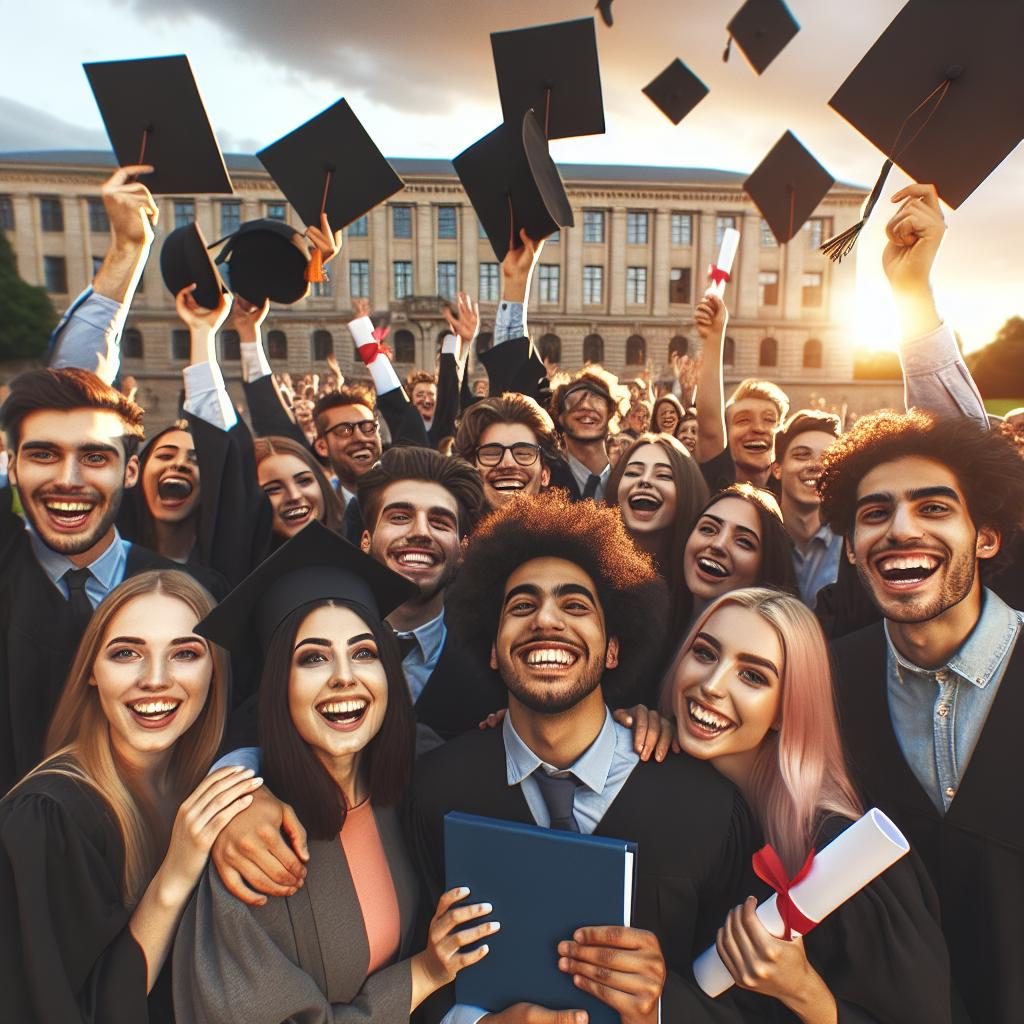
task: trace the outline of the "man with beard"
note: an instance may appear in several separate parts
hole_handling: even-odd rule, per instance
[[[748,856],[748,809],[734,787],[707,764],[681,756],[659,765],[640,762],[629,731],[614,722],[607,703],[628,702],[653,666],[664,624],[665,590],[647,557],[634,548],[615,509],[571,501],[563,492],[553,492],[508,503],[482,523],[471,540],[450,601],[459,633],[471,653],[497,671],[508,690],[508,713],[499,729],[471,732],[426,755],[418,763],[414,790],[413,835],[430,889],[444,889],[443,817],[454,810],[530,824],[634,840],[639,846],[634,927],[606,927],[597,922],[565,937],[550,954],[578,988],[610,1005],[627,1024],[653,1024],[657,1021],[722,1022],[740,1019],[730,998],[709,1000],[692,981],[690,962],[712,939],[721,917],[739,892]],[[446,1017],[449,1024],[487,1020],[499,1024],[561,1024],[579,1019],[574,1013],[518,1003],[498,1013],[457,1005]]]
[[[114,524],[126,489],[135,486],[140,471],[136,451],[142,432],[142,409],[91,373],[77,369],[28,371],[13,380],[0,416],[10,454],[9,476],[25,519],[16,514],[12,489],[0,490],[0,570],[4,583],[0,603],[0,790],[6,791],[23,773],[41,760],[45,731],[79,640],[95,606],[123,579],[148,569],[177,567],[141,546],[123,540]],[[211,573],[193,572],[209,589],[224,593],[223,583]]]
[[[889,814],[922,856],[938,891],[954,981],[972,1020],[1006,1024],[1024,1020],[1024,916],[1024,809],[1018,781],[1024,767],[1020,730],[1024,714],[1024,650],[1018,642],[1024,615],[1008,606],[985,583],[1018,532],[1024,500],[1024,463],[1009,440],[967,419],[937,420],[914,410],[906,414],[883,413],[863,418],[825,452],[820,483],[823,519],[845,539],[846,554],[884,620],[836,641],[837,683],[844,739],[866,798]]]

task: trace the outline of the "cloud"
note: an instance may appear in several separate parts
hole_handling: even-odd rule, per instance
[[[7,151],[62,149],[109,149],[109,142],[104,132],[79,127],[38,109],[16,100],[0,96],[0,152]]]

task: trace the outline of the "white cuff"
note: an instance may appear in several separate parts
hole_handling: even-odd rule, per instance
[[[459,340],[458,336],[452,333],[447,333],[443,341],[441,350],[442,354],[450,354],[458,357],[459,351]]]
[[[260,340],[253,342],[241,342],[239,346],[242,377],[246,383],[251,383],[263,377],[271,375],[272,370]]]
[[[183,371],[185,398],[183,405],[184,410],[221,429],[229,430],[237,424],[237,416],[225,386],[222,373],[217,363],[203,362],[186,366]]]

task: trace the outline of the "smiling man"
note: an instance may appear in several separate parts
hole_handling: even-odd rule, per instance
[[[553,828],[629,839],[639,842],[635,927],[608,927],[596,920],[551,947],[551,957],[578,987],[610,1005],[627,1024],[653,1024],[657,1021],[727,1022],[740,1019],[730,998],[708,1000],[690,980],[690,962],[714,930],[716,913],[738,888],[747,858],[748,811],[735,789],[708,766],[683,756],[659,765],[639,762],[629,731],[613,722],[607,702],[628,701],[653,665],[664,624],[665,590],[650,561],[631,542],[615,509],[572,501],[561,491],[512,501],[486,519],[473,535],[450,602],[460,637],[478,661],[498,670],[508,691],[509,711],[500,728],[466,734],[419,760],[414,797],[414,833],[429,887],[443,889],[443,817],[455,810]],[[462,1005],[449,1010],[448,1024],[487,1020],[499,1024],[557,1024],[577,1018],[567,1012],[518,1003],[495,1014]]]
[[[825,453],[820,485],[823,517],[845,540],[846,554],[885,621],[843,638],[835,644],[843,735],[866,797],[890,815],[921,855],[938,890],[955,983],[973,1020],[1008,1023],[1024,1019],[1024,923],[1019,910],[1024,874],[1024,810],[1017,785],[1023,769],[1020,723],[1024,720],[1024,653],[1018,641],[1024,614],[1009,607],[984,583],[1018,533],[1024,501],[1024,464],[1010,441],[965,419],[935,420],[920,411],[900,415],[889,412],[863,418]]]

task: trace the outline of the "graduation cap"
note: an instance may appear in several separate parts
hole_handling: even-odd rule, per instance
[[[531,239],[543,239],[561,227],[573,226],[574,219],[566,192],[537,118],[531,110],[516,124],[506,122],[454,158],[453,165],[485,231],[499,262],[503,260],[508,251],[519,246],[519,233],[522,228]]]
[[[166,238],[161,249],[160,264],[164,283],[174,297],[185,287],[195,282],[197,286],[193,294],[194,301],[201,307],[211,310],[217,307],[223,287],[221,279],[209,255],[207,245],[198,224],[190,223],[174,230]]]
[[[613,0],[599,0],[595,7],[599,12],[604,23],[608,27],[612,27],[613,23],[613,18],[611,8]]]
[[[528,110],[533,109],[547,139],[553,139],[605,133],[605,125],[594,19],[592,17],[491,34],[492,49],[504,122],[517,125]]]
[[[308,249],[302,235],[285,222],[273,219],[261,219],[243,223],[236,233],[229,235],[215,262],[225,265],[231,290],[254,306],[261,306],[268,298],[276,303],[290,305],[304,297],[308,291],[307,270],[310,261]]]
[[[150,164],[155,170],[146,179],[146,185],[153,194],[232,194],[233,189],[223,158],[208,119],[187,56],[182,55],[153,58],[83,64],[119,165]]]
[[[682,61],[677,58],[641,91],[677,126],[707,94],[710,89]]]
[[[277,626],[295,610],[316,601],[334,599],[351,602],[372,619],[380,620],[418,593],[416,585],[375,560],[315,520],[288,540],[245,578],[196,626],[196,632],[233,653],[251,651],[256,637],[264,650]]]
[[[727,25],[729,39],[722,59],[727,62],[733,40],[759,76],[765,70],[799,31],[800,27],[783,0],[747,0]]]
[[[909,0],[828,103],[885,154],[887,158],[857,225],[821,246],[836,261],[848,253],[879,198],[888,173],[894,162],[916,181],[934,183],[941,198],[955,209],[973,192],[1024,137],[1024,101],[1021,94],[1019,56],[1024,44],[1024,6],[1015,0]]]
[[[835,180],[790,131],[786,131],[744,183],[744,188],[770,226],[773,234],[780,244],[788,243],[803,226],[833,185]]]

